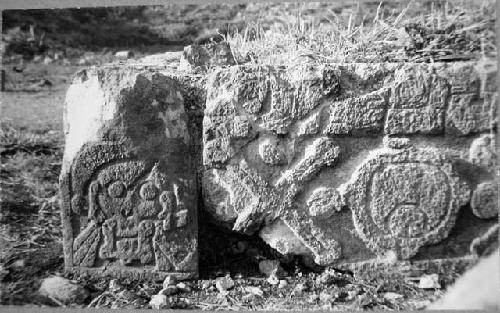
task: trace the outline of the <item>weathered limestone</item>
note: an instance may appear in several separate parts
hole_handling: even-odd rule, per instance
[[[496,66],[472,63],[400,64],[342,64],[302,65],[290,67],[252,66],[234,66],[216,71],[208,78],[207,99],[203,124],[203,162],[205,166],[203,181],[203,196],[205,207],[221,224],[243,233],[258,233],[266,242],[283,254],[298,254],[313,258],[320,265],[337,264],[379,259],[386,261],[427,259],[464,256],[470,254],[472,242],[498,223],[496,158],[495,141],[497,109]]]
[[[181,85],[176,79],[163,73],[161,68],[152,68],[130,65],[111,65],[82,71],[77,74],[67,93],[65,112],[66,144],[60,181],[64,234],[65,270],[101,275],[123,276],[141,278],[162,279],[169,274],[184,278],[196,276],[198,267],[197,206],[196,168],[193,151],[192,135]]]
[[[288,67],[234,65],[226,47],[216,45],[184,51],[182,61],[179,53],[81,71],[67,93],[65,118],[66,143],[61,180],[64,233],[65,263],[67,270],[106,275],[161,279],[170,274],[183,279],[197,274],[197,176],[201,176],[203,208],[211,213],[219,224],[245,234],[257,234],[280,253],[300,255],[321,265],[373,262],[420,261],[444,258],[458,258],[489,249],[493,232],[498,232],[498,178],[495,141],[497,108],[496,68],[473,63],[403,64],[347,64],[299,65]]]
[[[180,66],[182,69],[197,72],[205,72],[216,67],[222,67],[236,64],[236,63],[229,44],[225,42],[215,43],[216,42],[204,45],[190,45],[185,47],[180,62]]]

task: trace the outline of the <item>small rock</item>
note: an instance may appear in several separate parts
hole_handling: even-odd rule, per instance
[[[43,62],[45,65],[49,65],[49,64],[53,63],[53,59],[47,56],[47,57],[44,58]]]
[[[190,286],[189,286],[185,283],[183,282],[181,282],[177,284],[176,287],[180,290],[184,292],[190,292],[191,290]]]
[[[168,286],[172,286],[176,285],[177,281],[174,276],[169,276],[171,275],[167,276],[163,282],[163,288],[166,288]]]
[[[39,289],[39,293],[44,296],[55,299],[65,304],[70,303],[83,303],[89,295],[89,293],[86,289],[71,281],[65,278],[53,276],[48,278],[44,279]]]
[[[321,302],[331,302],[331,300],[335,297],[329,293],[324,291],[320,293],[319,298]]]
[[[210,280],[203,280],[201,285],[201,289],[204,290],[210,288],[212,285],[213,287],[213,282]]]
[[[424,309],[431,304],[431,301],[429,300],[416,300],[412,301],[409,301],[408,304],[412,305],[415,310],[420,310]]]
[[[179,292],[179,289],[175,286],[170,285],[162,289],[159,293],[167,296],[169,295],[173,295]]]
[[[134,53],[133,52],[129,50],[124,50],[126,51],[119,51],[115,53],[115,58],[119,59],[124,60],[134,57]]]
[[[249,294],[243,295],[241,299],[243,303],[251,303],[255,301],[256,299],[256,295],[255,295],[251,293]]]
[[[219,291],[220,292],[225,292],[228,290],[229,290],[234,287],[234,282],[232,278],[228,275],[227,276],[218,278],[216,280],[216,287]]]
[[[84,58],[82,58],[78,60],[77,64],[82,66],[84,65],[88,65],[88,61]]]
[[[286,280],[279,280],[278,288],[282,289],[286,287],[288,284]]]
[[[397,293],[391,292],[386,292],[383,297],[387,300],[392,302],[396,300],[402,299],[403,297],[403,295]]]
[[[279,284],[280,281],[276,275],[272,275],[267,278],[267,282],[272,285],[276,285]]]
[[[356,298],[356,297],[359,293],[358,290],[350,290],[347,292],[347,296],[346,300],[349,301],[350,301]]]
[[[124,288],[123,287],[120,282],[116,279],[111,279],[113,280],[110,280],[108,288],[110,292],[117,292]]]
[[[269,276],[274,275],[279,276],[283,274],[283,269],[282,269],[279,261],[277,260],[264,260],[260,262],[259,263],[259,268],[260,272],[264,274],[269,277]]]
[[[243,274],[239,273],[238,272],[235,276],[235,280],[236,279],[238,280],[243,279]]]
[[[362,308],[364,308],[376,303],[375,295],[369,292],[367,292],[363,294],[359,296],[359,297],[356,301],[358,305]]]
[[[166,296],[162,294],[158,294],[153,296],[150,301],[149,304],[153,309],[165,309],[170,307],[170,303],[167,297],[168,296]]]
[[[421,289],[440,289],[441,287],[440,283],[439,282],[439,278],[438,274],[431,274],[429,275],[423,275],[420,279],[418,287]]]
[[[263,296],[263,292],[261,288],[260,287],[256,287],[250,286],[245,288],[245,292],[258,296],[262,297]]]
[[[318,301],[319,300],[319,296],[317,294],[313,294],[309,296],[308,301],[310,303],[314,303]]]
[[[58,53],[54,53],[54,60],[62,60],[64,57],[63,53],[57,52]]]
[[[121,290],[117,295],[118,298],[125,300],[129,302],[131,302],[137,298],[137,295],[134,293],[130,291],[126,290]]]
[[[326,271],[316,278],[316,284],[319,285],[324,285],[329,286],[339,281],[345,280],[346,278],[343,274],[338,272],[334,270],[326,270]]]
[[[292,293],[296,295],[298,295],[302,294],[305,290],[306,288],[304,284],[300,283],[296,285]]]

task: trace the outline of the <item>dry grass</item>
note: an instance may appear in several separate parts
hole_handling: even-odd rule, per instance
[[[415,61],[419,62],[448,61],[477,58],[484,55],[496,57],[495,32],[495,0],[479,1],[416,1],[393,3],[380,2],[376,7],[373,3],[364,4],[359,2],[348,13],[339,14],[327,7],[321,12],[322,7],[317,7],[313,16],[307,14],[310,4],[306,4],[272,24],[263,26],[259,21],[249,24],[245,30],[225,37],[232,47],[237,60],[263,64],[282,65],[295,61],[328,62],[384,62]]]

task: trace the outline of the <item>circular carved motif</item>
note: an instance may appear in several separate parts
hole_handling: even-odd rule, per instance
[[[116,181],[109,185],[108,190],[109,195],[114,198],[120,198],[124,196],[126,188],[123,182],[119,181]],[[97,184],[95,187],[97,188]]]
[[[147,182],[141,186],[140,191],[140,196],[144,199],[148,200],[152,200],[156,197],[157,193],[157,188],[155,187],[153,182]]]
[[[498,216],[498,185],[493,181],[487,181],[489,182],[484,182],[478,185],[472,196],[471,205],[474,215],[478,217],[483,219],[487,219],[492,218]]]
[[[434,150],[426,150],[407,149],[396,151],[380,150],[364,163],[355,174],[355,178],[348,187],[346,201],[353,213],[353,219],[357,232],[370,249],[379,255],[389,253],[395,253],[398,258],[406,259],[416,254],[419,248],[427,244],[437,243],[447,237],[449,232],[454,225],[459,208],[468,201],[470,192],[466,184],[460,183],[454,174],[452,164],[445,156]]]

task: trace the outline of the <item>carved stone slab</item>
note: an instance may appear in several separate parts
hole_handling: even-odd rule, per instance
[[[174,275],[180,278],[195,277],[198,269],[197,206],[196,170],[188,119],[184,106],[184,101],[178,82],[156,70],[131,66],[109,66],[79,71],[67,93],[65,112],[66,145],[60,183],[62,197],[65,265],[66,270],[88,273],[95,275],[125,276],[141,279],[162,279],[167,275]]]
[[[495,63],[384,64],[332,64],[285,67],[259,66],[235,66],[217,71],[208,79],[207,101],[203,124],[204,161],[203,195],[205,207],[222,225],[244,233],[258,233],[269,244],[281,253],[305,255],[321,265],[383,259],[387,261],[433,259],[464,256],[470,254],[472,241],[482,236],[498,223],[495,135],[498,100]]]

